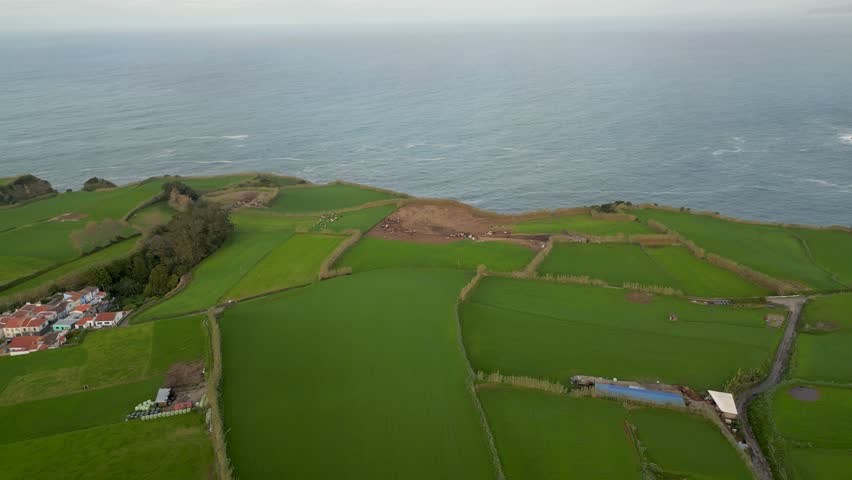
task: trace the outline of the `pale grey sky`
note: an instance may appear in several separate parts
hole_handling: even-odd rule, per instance
[[[277,24],[325,24],[459,21],[501,22],[540,19],[556,20],[565,18],[595,16],[705,16],[720,17],[750,15],[788,16],[801,15],[814,8],[847,4],[849,2],[826,0],[0,0],[0,30],[26,28],[118,28],[152,26],[195,26]]]

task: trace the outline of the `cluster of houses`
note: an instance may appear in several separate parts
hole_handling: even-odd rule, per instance
[[[65,334],[69,331],[75,329],[101,328],[117,326],[125,316],[126,312],[100,312],[108,308],[107,293],[100,291],[98,287],[87,287],[82,290],[58,293],[45,303],[28,303],[14,311],[0,314],[0,340],[6,339],[8,352],[12,355],[19,355],[47,349],[57,348],[65,343]]]

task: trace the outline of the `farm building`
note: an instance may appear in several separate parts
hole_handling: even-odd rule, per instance
[[[595,394],[608,397],[616,397],[625,399],[664,405],[685,406],[684,396],[678,393],[652,390],[639,387],[615,385],[609,384],[595,383]]]
[[[154,403],[158,406],[163,406],[167,405],[171,396],[172,390],[169,388],[160,388],[157,393]]]
[[[736,419],[738,415],[738,411],[736,405],[733,395],[729,393],[714,391],[710,390],[708,392],[716,406],[722,414],[723,418],[730,419]]]

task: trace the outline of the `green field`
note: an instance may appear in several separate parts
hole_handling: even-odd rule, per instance
[[[248,173],[242,174],[202,177],[183,177],[174,179],[183,183],[201,193],[206,193],[227,188],[241,182],[255,178],[257,174]]]
[[[165,478],[206,480],[210,478],[210,468],[213,462],[213,452],[207,437],[202,419],[197,415],[189,415],[160,419],[155,421],[119,423],[13,443],[0,444],[0,458],[15,460],[4,462],[2,477],[9,480],[27,480],[35,478],[57,478],[57,469],[61,469],[62,478],[109,480],[120,478],[156,479]],[[91,405],[85,405],[82,410],[94,410]]]
[[[456,298],[471,276],[457,271],[384,270],[340,277],[307,287],[236,305],[225,312],[221,322],[223,336],[225,427],[228,432],[228,449],[238,479],[281,477],[308,478],[423,478],[494,478],[490,454],[466,383],[465,361],[458,345],[454,306]]]
[[[846,383],[852,383],[852,319],[852,293],[812,298],[804,308],[800,325],[800,331],[796,341],[795,353],[792,365],[792,377],[798,379]]]
[[[282,244],[271,251],[251,270],[242,277],[238,283],[225,294],[224,299],[240,299],[293,286],[304,285],[317,280],[320,267],[324,261],[346,237],[334,235],[308,234],[295,234]]]
[[[504,472],[509,480],[562,479],[584,480],[593,478],[640,479],[640,461],[625,431],[627,411],[617,402],[587,398],[572,398],[537,391],[509,388],[481,388],[479,394],[500,454]]]
[[[670,287],[690,295],[708,297],[744,297],[765,295],[769,292],[751,284],[735,274],[698,259],[683,247],[644,247],[635,244],[619,243],[592,244],[588,243],[557,243],[539,269],[543,274],[582,276],[603,280],[613,285],[636,283],[646,286]]]
[[[581,374],[688,385],[694,389],[719,388],[739,369],[760,368],[769,360],[780,337],[780,330],[764,326],[765,309],[703,306],[676,297],[655,296],[647,303],[637,303],[626,299],[627,291],[552,282],[486,277],[460,311],[466,348],[475,369],[490,372],[538,377],[564,382],[572,375]],[[677,314],[677,321],[669,321],[669,314]]]
[[[785,384],[776,390],[772,400],[772,412],[779,433],[789,440],[810,444],[818,448],[846,449],[852,451],[852,389],[835,387],[800,384]],[[791,388],[802,385],[817,390],[820,398],[815,401],[804,401],[794,398],[790,393]]]
[[[670,410],[644,408],[630,411],[631,423],[637,427],[639,440],[647,452],[648,460],[662,468],[665,473],[662,478],[683,478],[709,480],[751,479],[752,475],[743,460],[739,457],[734,448],[719,431],[718,427],[703,417]]]
[[[560,216],[537,218],[521,221],[509,227],[513,233],[532,234],[546,234],[577,233],[596,236],[609,236],[619,234],[641,234],[656,233],[643,223],[636,221],[620,221],[599,219],[587,214],[578,214]]]
[[[837,276],[836,280],[848,288],[852,288],[852,255],[847,254],[852,250],[852,233],[843,231],[800,229],[790,230],[795,235],[805,241],[815,262]]]
[[[201,317],[195,316],[124,328],[108,329],[89,333],[80,346],[15,357],[0,357],[0,405],[10,405],[39,399],[56,397],[83,391],[84,384],[94,389],[129,383],[163,375],[172,363],[205,358],[205,342],[201,324]]]
[[[153,399],[158,389],[162,384],[163,378],[159,376],[136,382],[96,390],[82,391],[64,396],[19,403],[12,405],[0,406],[0,421],[4,426],[0,444],[10,443],[114,423],[123,422],[126,415],[132,411],[135,405],[147,399]]]
[[[807,480],[833,480],[838,479],[838,472],[852,472],[852,451],[819,449],[815,448],[792,448],[790,456],[795,471],[796,479]]]
[[[804,284],[816,289],[837,289],[841,286],[832,279],[832,275],[813,262],[799,238],[781,227],[732,222],[705,215],[695,215],[684,212],[677,212],[653,209],[630,211],[642,220],[652,219],[660,222],[696,243],[710,253],[714,253],[781,280],[789,280]],[[836,254],[831,254],[827,257],[835,258]]]
[[[363,271],[390,268],[449,268],[473,271],[480,265],[484,264],[492,271],[501,271],[505,272],[522,270],[532,260],[536,252],[529,248],[505,242],[484,242],[462,241],[438,244],[400,241],[375,238],[364,238],[348,250],[338,262],[338,266],[350,267],[355,271]]]
[[[84,271],[93,266],[107,263],[119,258],[123,258],[131,253],[140,239],[136,237],[118,242],[92,254],[84,256],[55,268],[33,278],[18,284],[5,290],[0,290],[0,297],[14,298],[14,296],[53,282],[67,275]]]
[[[159,201],[142,209],[137,212],[129,219],[129,223],[136,228],[143,231],[158,226],[167,224],[174,215],[177,212],[169,206],[168,202],[164,201]]]
[[[328,184],[330,185],[304,187],[284,188],[279,191],[279,195],[271,206],[272,209],[281,213],[297,214],[325,212],[349,208],[376,201],[398,198],[397,195],[347,184]]]
[[[339,232],[352,229],[364,232],[370,229],[398,208],[394,203],[390,205],[384,205],[353,211],[341,213],[336,221],[332,222],[317,222],[313,228],[316,230],[327,229]]]

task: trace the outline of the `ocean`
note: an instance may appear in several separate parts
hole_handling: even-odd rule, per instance
[[[476,25],[369,27],[274,27],[223,30],[44,33],[0,33],[0,176],[31,172],[62,188],[79,188],[92,175],[124,183],[164,174],[192,175],[264,170],[298,176],[318,183],[342,178],[423,196],[459,199],[482,208],[506,212],[596,204],[616,200],[685,206],[757,220],[852,225],[852,18],[815,17],[792,21],[699,22],[600,20],[531,25]]]

